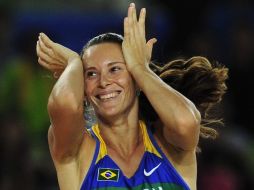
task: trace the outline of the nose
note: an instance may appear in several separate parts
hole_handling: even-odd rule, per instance
[[[111,80],[109,76],[106,75],[108,74],[101,74],[100,77],[99,86],[102,88],[107,88],[105,87],[111,84]]]

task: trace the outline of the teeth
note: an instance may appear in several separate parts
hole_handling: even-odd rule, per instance
[[[114,92],[109,94],[103,95],[98,96],[101,97],[99,98],[103,100],[116,97],[118,94],[117,92]]]

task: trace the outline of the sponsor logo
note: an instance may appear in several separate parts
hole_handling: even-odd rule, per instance
[[[145,176],[149,176],[153,174],[151,173],[154,173],[155,170],[158,169],[161,164],[160,162],[159,164],[149,171],[147,172],[144,168],[144,174]]]

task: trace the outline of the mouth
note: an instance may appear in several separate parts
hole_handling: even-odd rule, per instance
[[[114,99],[118,97],[121,92],[120,89],[119,91],[115,91],[107,93],[99,94],[95,96],[96,98],[103,102],[109,101]]]

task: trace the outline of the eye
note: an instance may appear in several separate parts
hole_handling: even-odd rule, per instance
[[[95,71],[87,71],[86,74],[86,78],[91,79],[91,78],[95,78],[97,76],[97,72]]]
[[[122,68],[118,66],[114,66],[110,68],[110,72],[114,73],[115,72],[120,71],[118,70],[122,70]]]

